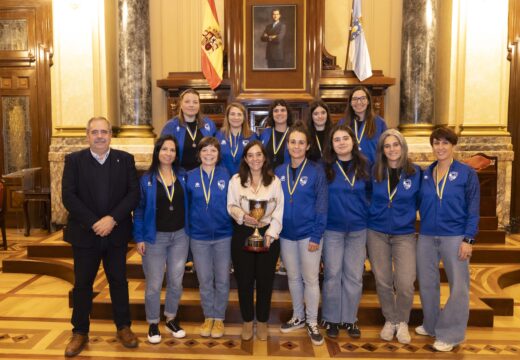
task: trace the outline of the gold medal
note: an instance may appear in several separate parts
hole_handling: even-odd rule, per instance
[[[350,184],[352,188],[354,187],[356,179],[355,174],[353,176],[351,181],[350,179],[345,172],[342,167],[338,160],[336,162],[341,172],[344,176],[345,180]]]
[[[189,125],[186,125],[186,129],[189,135],[192,140],[192,147],[195,148],[197,146],[196,141],[196,137],[198,129],[198,126],[196,125],[194,133],[191,132]]]
[[[174,209],[172,204],[175,190],[175,184],[174,186],[175,180],[175,175],[172,168],[171,171],[172,182],[172,186],[171,193],[169,188],[166,184],[166,182],[160,170],[159,171],[159,175],[162,183],[167,195],[167,197],[170,203],[169,210],[172,211]]]
[[[276,140],[275,131],[273,127],[272,132],[272,141],[273,153],[275,160],[277,155],[281,147],[284,142],[286,136],[288,132],[288,128],[286,129],[282,138],[279,144],[277,146],[276,144]]]
[[[451,165],[453,162],[453,158],[450,163],[450,165],[448,169],[441,179],[438,179],[438,165],[434,168],[435,176],[436,188],[436,192],[440,201],[442,201],[444,191],[448,176]],[[442,183],[441,187],[439,188],[440,183]]]
[[[211,191],[211,185],[213,180],[215,168],[214,167],[209,176],[209,181],[208,190],[206,190],[206,188],[204,180],[202,166],[199,167],[200,171],[200,175],[204,194],[204,196],[206,204],[206,210],[208,209],[209,201],[210,203]]]
[[[360,144],[363,138],[365,130],[366,124],[365,120],[364,122],[363,120],[363,126],[361,132],[361,133],[358,137],[358,122],[356,119],[354,122],[355,131],[355,135],[358,142],[358,146]],[[361,150],[361,147],[359,147],[359,150]]]
[[[287,165],[287,186],[290,197],[290,203],[294,202],[293,201],[293,195],[296,189],[298,183],[300,179],[302,173],[306,165],[307,161],[307,159],[305,159],[303,164],[297,177],[291,189],[290,181],[290,177],[289,170],[290,164]]]

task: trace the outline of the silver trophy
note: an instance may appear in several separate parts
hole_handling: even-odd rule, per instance
[[[269,251],[269,247],[267,247],[265,243],[265,239],[260,233],[257,226],[256,226],[253,234],[246,238],[243,248],[243,250],[251,252],[256,252],[260,253]],[[269,203],[274,202],[274,206],[275,205],[267,216],[271,215],[274,211],[276,207],[276,199],[266,200],[248,200],[249,204],[249,215],[259,221],[266,216],[267,207]]]

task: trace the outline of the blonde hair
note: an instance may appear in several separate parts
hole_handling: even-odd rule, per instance
[[[251,137],[252,133],[247,117],[247,112],[245,107],[241,103],[237,102],[231,102],[226,108],[224,121],[222,127],[222,131],[227,139],[230,135],[231,131],[231,126],[230,126],[228,117],[230,112],[231,108],[238,108],[242,112],[244,120],[243,121],[241,131],[243,138],[247,138]]]

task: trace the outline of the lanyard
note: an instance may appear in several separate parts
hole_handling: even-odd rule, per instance
[[[275,131],[273,127],[272,132],[273,155],[277,155],[283,143],[288,132],[288,128],[286,129],[282,138],[279,144],[278,145],[274,144],[276,143],[276,140]]]
[[[175,184],[174,186],[175,180],[175,176],[172,168],[171,170],[172,184],[172,188],[170,193],[169,187],[166,184],[166,182],[160,170],[159,171],[159,175],[167,195],[168,199],[170,203],[169,210],[173,212],[173,207],[172,203],[174,195],[175,189]]]
[[[302,173],[306,165],[307,161],[307,159],[305,159],[303,164],[296,179],[291,189],[290,181],[290,177],[289,170],[290,164],[287,165],[287,184],[288,190],[290,197],[290,201],[292,204],[293,200],[293,195],[296,189],[298,183],[300,179]]]
[[[388,207],[391,207],[393,199],[397,191],[398,186],[399,184],[399,180],[398,183],[392,192],[391,190],[390,192],[390,176],[388,168],[386,169],[387,173],[387,190],[389,201]],[[400,180],[400,175],[399,178]]]
[[[232,134],[230,131],[229,142],[230,142],[231,154],[233,158],[234,160],[238,151],[239,139],[241,132],[238,133],[236,137],[232,135]],[[233,143],[232,139],[235,138],[235,150],[233,150]]]
[[[196,147],[196,137],[198,129],[198,124],[195,128],[195,129],[194,133],[192,133],[188,124],[186,124],[186,129],[189,135],[192,140],[193,144],[193,145],[191,146]]]
[[[339,168],[341,172],[344,176],[346,181],[352,186],[350,187],[354,187],[356,179],[355,176],[355,172],[354,174],[351,181],[343,169],[339,161],[336,161],[337,165]]]
[[[209,183],[208,190],[207,192],[204,180],[202,166],[200,166],[200,174],[203,190],[206,204],[206,208],[207,210],[210,201],[211,193],[211,185],[213,180],[215,168],[214,167],[209,176]]]
[[[320,141],[317,134],[314,136],[316,136],[316,140],[318,148],[319,148],[320,154],[322,154],[322,148],[320,142]]]
[[[358,121],[356,120],[354,120],[355,132],[356,138],[358,142],[358,144],[360,144],[363,138],[366,126],[366,122],[364,120],[363,123],[363,127],[360,136],[358,136]]]
[[[435,170],[436,192],[440,200],[442,200],[444,191],[448,176],[451,165],[453,163],[453,159],[452,158],[449,169],[439,181],[438,176],[438,165],[436,165]],[[442,181],[442,185],[439,189],[439,185]]]

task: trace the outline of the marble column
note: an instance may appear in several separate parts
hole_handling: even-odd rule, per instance
[[[151,77],[149,6],[149,0],[118,0],[119,44],[119,82],[120,104],[120,132],[118,137],[154,137],[151,124],[152,118]]]
[[[437,24],[437,0],[403,0],[403,12],[401,63],[400,99],[400,130],[409,135],[428,135],[433,127],[434,117],[435,76]]]

